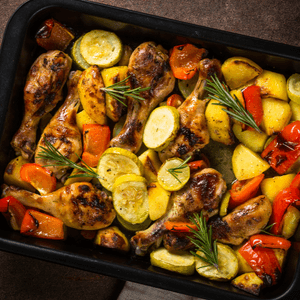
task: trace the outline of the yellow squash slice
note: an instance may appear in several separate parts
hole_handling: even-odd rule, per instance
[[[300,104],[300,74],[296,73],[295,73],[288,78],[287,83],[287,92],[289,99],[299,104]]]
[[[84,69],[82,70],[89,68],[90,66],[82,56],[80,52],[80,44],[83,37],[82,35],[81,37],[77,39],[72,47],[71,52],[71,56],[76,65],[81,69]]]

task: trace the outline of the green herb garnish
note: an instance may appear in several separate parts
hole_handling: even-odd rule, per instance
[[[191,158],[191,156],[189,156],[186,160],[182,162],[179,166],[167,169],[168,172],[174,177],[175,177],[175,179],[179,181],[180,184],[181,182],[179,178],[178,179],[178,174],[183,172],[181,170],[187,167],[188,167],[187,163]]]
[[[139,96],[140,93],[150,89],[151,87],[142,88],[140,87],[134,89],[130,89],[130,86],[126,85],[127,82],[130,76],[129,76],[125,78],[125,79],[118,82],[107,87],[105,87],[99,88],[103,91],[127,107],[127,105],[122,101],[126,100],[127,96],[132,98],[138,101],[141,101],[146,100],[143,97]]]
[[[227,113],[233,118],[240,122],[245,124],[250,127],[254,128],[256,131],[261,132],[261,131],[255,122],[253,117],[251,113],[245,109],[236,96],[232,97],[230,93],[228,88],[225,83],[221,83],[216,74],[210,78],[212,79],[207,81],[207,86],[204,88],[210,93],[209,97],[220,102],[221,103],[214,103],[214,105],[219,105],[227,107],[222,109]]]
[[[195,246],[197,251],[201,251],[205,256],[199,256],[196,252],[192,251],[190,252],[195,256],[196,256],[208,264],[208,265],[201,267],[202,268],[212,266],[219,270],[218,257],[217,240],[212,241],[212,227],[207,228],[206,220],[203,215],[202,210],[200,215],[195,213],[193,219],[191,216],[190,220],[196,225],[198,230],[192,229],[194,228],[189,227],[191,232],[193,233],[193,237],[187,236]]]

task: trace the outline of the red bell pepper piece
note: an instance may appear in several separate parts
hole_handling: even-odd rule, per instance
[[[190,172],[193,173],[197,172],[205,168],[208,168],[209,167],[206,161],[202,160],[196,160],[198,161],[189,162],[188,165],[190,169]]]
[[[289,187],[279,192],[273,202],[273,206],[272,213],[269,223],[274,224],[271,229],[271,233],[277,235],[281,234],[283,217],[288,207],[292,204],[297,203],[300,199],[300,171],[295,177],[291,183]]]
[[[20,171],[20,175],[21,179],[29,183],[40,192],[40,194],[44,195],[49,193],[55,190],[56,188],[56,179],[52,172],[40,165],[36,163],[26,163],[21,167]]]
[[[261,174],[251,179],[239,181],[235,181],[231,188],[230,193],[229,209],[232,209],[240,205],[255,196],[259,190],[260,184],[264,178],[264,174]]]
[[[42,238],[46,239],[50,239],[61,240],[65,238],[65,233],[64,226],[63,222],[59,219],[34,209],[28,209],[24,217],[20,230],[21,234]]]
[[[111,133],[109,126],[105,125],[95,124],[83,124],[83,143],[84,147],[83,150],[82,159],[88,166],[92,167],[96,167],[100,158],[103,153],[108,147],[109,141],[110,141]]]
[[[267,248],[274,248],[287,250],[290,248],[291,244],[291,242],[290,241],[286,239],[281,237],[268,235],[261,234],[257,234],[250,237],[250,242],[253,249],[258,246],[260,247]]]
[[[250,241],[246,242],[239,250],[239,252],[247,262],[259,278],[261,278],[265,284],[265,285],[269,286],[273,285],[277,283],[280,277],[281,273],[281,267],[275,254],[273,249],[257,247],[254,250],[251,246]]]
[[[8,196],[1,199],[0,200],[0,211],[4,216],[6,218],[8,222],[14,230],[20,230],[21,225],[25,214],[26,213],[26,209],[22,203],[18,200],[12,196]]]
[[[276,172],[281,175],[287,172],[291,166],[295,163],[300,156],[300,121],[295,121],[285,127],[277,136],[266,148],[262,153],[261,157],[265,159]]]
[[[253,85],[246,87],[243,91],[243,95],[245,102],[246,109],[250,112],[253,117],[254,121],[259,127],[263,119],[263,110],[261,97],[260,92],[260,87],[258,86]],[[250,126],[249,129],[250,131]]]
[[[185,80],[191,79],[195,75],[197,71],[198,65],[201,59],[203,59],[206,54],[206,50],[202,48],[202,49],[198,48],[191,44],[185,44],[183,45],[179,45],[172,48],[170,52],[170,58],[169,60],[171,69],[175,78]]]
[[[174,94],[170,96],[169,96],[167,100],[167,104],[168,106],[172,106],[176,108],[178,108],[184,101],[183,97],[178,94]]]
[[[178,222],[166,221],[164,224],[166,229],[170,231],[177,232],[189,232],[191,231],[190,228],[197,230],[197,226],[194,224],[189,223],[185,222]]]

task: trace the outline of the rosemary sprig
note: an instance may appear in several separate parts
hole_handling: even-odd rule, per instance
[[[52,162],[54,163],[46,165],[46,167],[49,166],[59,166],[68,167],[72,168],[77,169],[83,173],[71,175],[69,178],[82,177],[89,177],[100,178],[100,176],[90,167],[78,156],[79,159],[83,165],[78,164],[70,160],[64,156],[45,138],[44,137],[44,142],[46,146],[46,147],[40,146],[43,150],[38,153],[37,158],[54,161]]]
[[[168,172],[174,177],[175,177],[175,179],[181,183],[180,179],[178,178],[178,174],[183,172],[181,170],[187,167],[188,167],[187,163],[191,158],[191,156],[189,156],[186,160],[182,162],[179,166],[172,168],[167,169]]]
[[[128,96],[138,101],[142,101],[146,99],[140,96],[140,93],[150,89],[151,87],[142,88],[140,87],[134,89],[130,89],[130,86],[126,85],[127,82],[130,76],[129,76],[124,79],[118,82],[107,87],[103,87],[100,89],[127,107],[127,105],[123,102],[126,98]]]
[[[189,227],[194,236],[188,236],[192,243],[196,246],[196,250],[201,251],[206,257],[199,255],[193,251],[190,252],[195,256],[196,256],[208,264],[200,268],[212,266],[219,270],[218,257],[217,240],[212,241],[212,229],[210,225],[208,230],[207,226],[206,221],[201,210],[200,216],[195,213],[193,219],[191,216],[190,220],[196,225],[198,230],[192,229],[194,228]]]
[[[272,235],[275,236],[275,234],[272,234],[269,230],[277,223],[273,223],[267,226],[263,229],[260,230],[260,232],[268,235]]]
[[[221,103],[213,103],[217,105],[225,106],[227,108],[223,108],[224,111],[230,115],[230,116],[238,121],[243,123],[250,127],[254,128],[256,131],[261,132],[261,131],[255,122],[253,117],[251,113],[245,109],[236,96],[232,97],[226,85],[221,83],[216,74],[210,78],[212,79],[207,81],[207,86],[204,88],[210,93],[209,97],[216,100]],[[228,108],[233,110],[226,109]]]

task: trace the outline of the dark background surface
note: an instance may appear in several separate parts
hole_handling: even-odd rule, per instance
[[[271,0],[263,1],[250,0],[246,1],[234,0],[223,1],[215,0],[189,0],[185,1],[179,0],[170,1],[158,0],[151,1],[147,0],[107,0],[103,1],[97,0],[96,2],[186,22],[273,41],[300,47],[300,1],[296,0],[290,1]],[[102,300],[117,299],[124,283],[117,279],[38,260],[0,251],[0,299],[20,299],[24,300],[39,299],[97,299]],[[6,25],[10,17],[19,6],[27,1],[21,0],[0,0],[1,7],[0,22],[0,43],[3,36]],[[152,292],[154,300],[159,295],[149,288],[137,285],[123,293],[122,299],[150,299]],[[148,296],[143,292],[147,289]],[[176,295],[170,296],[175,300]]]

